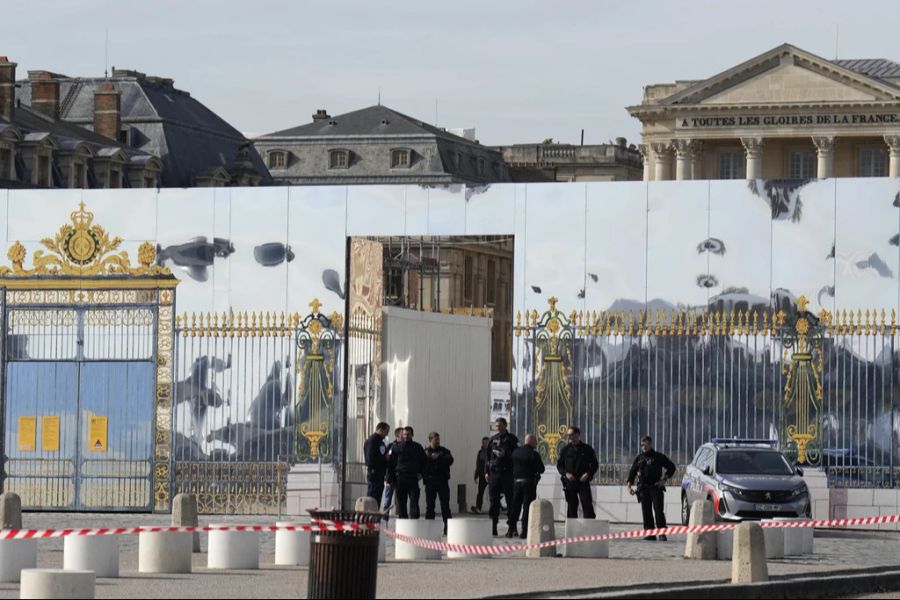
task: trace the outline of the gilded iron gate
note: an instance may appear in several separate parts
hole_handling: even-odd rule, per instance
[[[26,508],[45,510],[165,511],[169,509],[172,337],[175,278],[164,268],[155,265],[155,247],[146,241],[138,250],[139,265],[132,265],[120,238],[110,237],[82,204],[55,236],[41,241],[42,249],[32,250],[32,268],[25,268],[27,248],[17,241],[7,253],[12,266],[0,268],[2,294],[3,406],[3,464],[0,476],[3,490],[18,492]]]

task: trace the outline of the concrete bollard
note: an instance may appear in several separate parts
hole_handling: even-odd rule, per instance
[[[777,559],[784,558],[785,554],[785,547],[784,528],[778,527],[763,527],[765,537],[766,555],[767,559]],[[762,523],[772,522],[772,520],[763,520]]]
[[[527,544],[535,544],[555,539],[554,512],[552,503],[548,500],[536,499],[530,505],[529,511]],[[558,550],[553,546],[544,548],[526,550],[526,557],[532,558],[556,556]]]
[[[397,519],[395,523],[397,533],[408,536],[434,541],[441,541],[443,529],[443,522],[439,520]],[[395,543],[395,560],[441,560],[441,551],[418,547],[397,539]]]
[[[140,532],[139,537],[139,573],[190,573],[192,566],[192,534],[188,532]]]
[[[589,536],[594,535],[605,535],[609,533],[609,522],[604,520],[586,519],[574,519],[568,518],[565,523],[565,537]],[[609,548],[609,541],[595,541],[591,542],[583,542],[572,544],[565,544],[562,552],[565,557],[588,558],[608,558]]]
[[[180,527],[199,527],[197,500],[195,496],[190,494],[179,493],[174,498],[172,502],[172,525]],[[200,553],[200,537],[199,532],[193,532],[192,552],[196,553]]]
[[[706,533],[688,533],[687,536],[684,557],[688,559],[705,560],[715,560],[717,556],[717,532],[708,532]],[[690,511],[689,526],[710,525],[714,523],[713,507],[711,503],[707,501],[697,500],[692,503]]]
[[[208,535],[208,557],[207,568],[212,569],[230,569],[253,570],[259,569],[259,553],[260,539],[259,532],[253,531],[237,531],[233,530],[227,531],[215,530],[219,527],[228,527],[227,524],[212,525]]]
[[[95,572],[87,570],[39,569],[23,569],[19,597],[25,599],[93,599],[95,595]]]
[[[765,537],[762,527],[758,523],[752,522],[742,522],[734,531],[733,555],[732,564],[732,584],[741,584],[769,581],[766,558]]]
[[[813,546],[814,534],[813,528],[809,527],[786,527],[782,529],[784,537],[784,556],[796,556],[806,554],[813,554],[814,550]],[[803,518],[776,518],[775,521],[788,522],[807,521]]]
[[[20,582],[20,572],[24,569],[35,568],[37,563],[37,539],[23,539],[21,540],[6,540],[0,541],[0,582]]]
[[[278,530],[275,534],[275,565],[294,566],[308,566],[310,557],[310,532],[301,530],[296,531]],[[275,524],[279,527],[293,525],[309,525],[309,522],[280,521]]]
[[[22,529],[22,519],[21,500],[18,494],[7,492],[0,495],[0,529]]]
[[[484,519],[473,519],[453,518],[448,521],[448,529],[447,542],[453,544],[492,546],[491,522]],[[447,555],[448,559],[463,558],[490,558],[489,554],[470,554],[448,551]]]
[[[734,529],[730,529],[715,532],[716,538],[716,560],[732,560],[733,552]]]
[[[75,571],[93,571],[96,577],[111,578],[119,578],[119,540],[117,535],[106,535],[102,536],[68,536],[64,538],[64,569]]]
[[[378,501],[370,497],[367,496],[356,499],[355,508],[356,512],[375,513],[380,513],[381,511]],[[386,536],[379,532],[378,562],[386,562]]]

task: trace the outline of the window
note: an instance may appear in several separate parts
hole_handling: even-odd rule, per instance
[[[479,176],[484,177],[485,175],[485,161],[482,157],[477,160],[477,171]]]
[[[332,150],[330,153],[329,168],[334,169],[347,168],[349,164],[349,151],[345,150]]]
[[[464,259],[464,288],[463,293],[464,301],[471,302],[473,298],[474,282],[474,269],[473,258],[467,255]]]
[[[859,177],[883,177],[887,175],[887,152],[882,148],[876,148],[863,148],[860,150],[859,163]]]
[[[37,166],[38,171],[37,184],[42,187],[49,187],[50,183],[49,177],[50,175],[50,160],[48,156],[43,155],[38,157]]]
[[[109,183],[108,188],[112,189],[113,188],[117,188],[121,187],[120,174],[118,170],[114,169],[110,169],[109,174]]]
[[[792,179],[810,179],[816,177],[816,159],[814,150],[795,150],[789,152],[788,169],[788,177]]]
[[[151,188],[156,187],[155,177],[149,176],[144,178],[144,187],[147,188]]]
[[[7,149],[0,149],[0,179],[4,179],[10,177],[11,156],[11,152]]]
[[[285,168],[286,166],[286,152],[280,151],[273,151],[269,153],[269,165],[268,165],[270,169]]]
[[[486,299],[487,303],[491,304],[495,303],[496,297],[496,288],[497,286],[495,260],[489,260],[487,264]]]
[[[461,153],[457,152],[452,152],[454,153],[451,153],[454,166],[456,171],[460,171],[461,161]]]
[[[410,166],[410,151],[406,149],[396,149],[391,151],[391,168],[406,168]]]
[[[86,187],[84,179],[84,164],[76,162],[73,165],[72,173],[73,171],[73,179],[71,187],[74,188],[79,188]]]
[[[746,162],[744,150],[725,150],[720,152],[719,157],[719,179],[746,179]]]

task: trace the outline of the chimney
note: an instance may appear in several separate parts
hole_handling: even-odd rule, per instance
[[[31,85],[31,108],[55,120],[59,119],[59,105],[60,85],[58,80],[54,74],[46,71],[28,71],[29,80]]]
[[[15,104],[15,74],[17,63],[10,62],[6,56],[0,56],[0,116],[11,121],[13,117]]]
[[[312,117],[314,122],[316,122],[330,119],[331,118],[325,109],[318,109]]]
[[[627,146],[627,139],[624,137],[617,137],[615,141],[616,141],[616,145],[622,148],[626,148]]]
[[[97,133],[113,140],[118,141],[120,128],[120,94],[114,87],[112,83],[104,82],[99,84],[99,88],[94,94],[94,122],[93,129]]]

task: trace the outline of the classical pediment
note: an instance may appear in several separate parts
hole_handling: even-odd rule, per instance
[[[888,84],[858,73],[789,45],[783,45],[715,76],[697,83],[661,101],[662,105],[719,105],[866,102],[900,102],[900,90]]]

